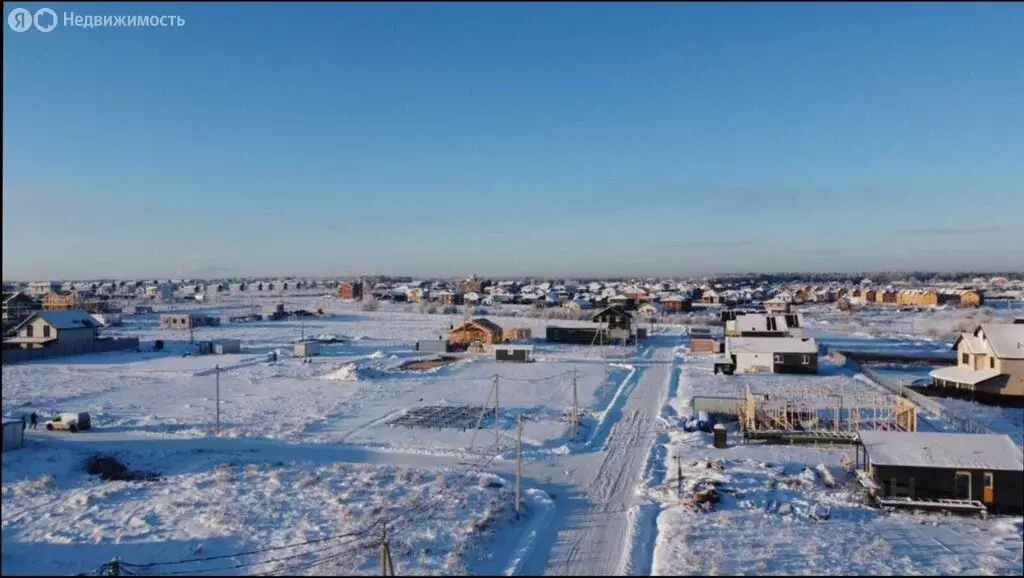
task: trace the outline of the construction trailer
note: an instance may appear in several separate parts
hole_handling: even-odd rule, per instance
[[[512,345],[502,344],[494,347],[496,361],[517,362],[527,363],[535,361],[534,356],[534,347],[530,345]]]
[[[449,342],[447,340],[439,339],[437,340],[425,340],[417,341],[415,345],[415,350],[418,351],[434,353],[449,353],[452,349]]]
[[[303,358],[315,356],[321,354],[321,345],[318,341],[307,340],[295,343],[294,352],[295,357],[303,357]]]
[[[211,341],[211,352],[218,355],[231,354],[237,354],[241,353],[241,344],[240,340],[232,339],[219,339]]]
[[[858,477],[879,505],[919,509],[986,510],[1001,514],[1019,514],[1024,512],[1024,457],[1020,448],[1007,435],[925,432],[863,431],[859,433],[860,446],[857,450],[857,466],[863,468]]]
[[[823,436],[806,434],[826,434],[837,441],[856,443],[858,432],[867,430],[876,431],[917,431],[917,415],[915,405],[901,397],[887,394],[861,391],[848,392],[843,389],[814,387],[778,388],[756,393],[746,386],[739,412],[740,434],[746,439],[758,439],[784,441],[812,441]]]

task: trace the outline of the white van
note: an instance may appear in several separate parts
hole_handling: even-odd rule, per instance
[[[46,429],[50,431],[68,431],[73,433],[91,429],[91,420],[88,412],[64,412],[49,420],[45,425]]]

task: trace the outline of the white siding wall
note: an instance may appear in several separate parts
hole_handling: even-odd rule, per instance
[[[770,353],[736,353],[736,362],[737,366],[736,371],[740,373],[751,373],[759,370],[764,371],[773,371],[773,363],[774,356]]]

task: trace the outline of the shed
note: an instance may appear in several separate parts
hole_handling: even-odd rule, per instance
[[[495,348],[495,358],[497,361],[520,362],[531,362],[535,361],[534,356],[534,347],[531,345],[497,345]]]
[[[6,451],[23,447],[24,439],[24,429],[25,425],[22,420],[10,419],[4,419],[2,423],[3,425],[3,443],[2,450]]]
[[[416,342],[415,349],[416,351],[420,351],[436,353],[447,353],[451,351],[450,343],[446,340],[439,339],[437,340],[423,340]]]
[[[241,348],[240,341],[235,339],[218,339],[212,341],[212,352],[219,355],[228,354],[237,354],[241,352]]]
[[[976,500],[981,502],[990,510],[1000,513],[1021,513],[1024,509],[1024,456],[1021,449],[1006,435],[953,433],[873,431],[861,431],[859,435],[863,460],[869,476],[876,482],[883,497],[896,497],[907,496],[918,499]]]
[[[310,341],[301,341],[296,343],[294,349],[294,355],[297,357],[308,357],[320,355],[321,351],[321,346],[319,342],[315,341]]]

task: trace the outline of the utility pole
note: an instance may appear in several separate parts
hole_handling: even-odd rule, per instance
[[[675,460],[677,464],[677,494],[681,496],[682,494],[682,481],[683,479],[681,461],[681,456],[677,454],[675,457]]]
[[[191,317],[191,315],[189,315],[188,324],[189,322],[190,340],[190,344],[194,344],[194,326],[193,321]]]
[[[516,519],[519,520],[521,515],[521,475],[522,453],[522,416],[520,412],[518,417],[517,438],[517,451],[516,474],[515,501]]]
[[[572,407],[572,435],[571,439],[575,442],[578,431],[578,423],[579,419],[578,410],[577,372],[575,366],[572,371],[573,406]]]
[[[300,336],[300,340],[304,340],[304,316],[300,316],[300,332],[301,330]]]
[[[391,558],[390,550],[388,541],[386,524],[387,524],[386,514],[383,522],[381,548],[380,555],[380,566],[381,576],[395,576],[394,571],[393,562]]]
[[[495,452],[500,454],[500,441],[499,418],[499,412],[500,408],[499,401],[499,376],[495,373],[494,378],[495,408],[494,415],[495,446]]]
[[[216,421],[215,430],[217,435],[219,435],[220,426],[219,428],[220,421],[219,417],[220,411],[219,381],[219,364],[215,366],[216,394]]]

